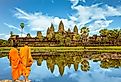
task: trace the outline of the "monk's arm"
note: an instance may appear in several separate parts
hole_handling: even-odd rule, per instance
[[[29,49],[29,65],[32,65],[33,61],[33,59],[31,55],[31,49]]]
[[[20,59],[18,57],[17,59],[13,61],[13,68],[17,68],[20,63]]]

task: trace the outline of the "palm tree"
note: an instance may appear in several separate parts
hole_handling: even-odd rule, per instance
[[[111,31],[107,29],[103,29],[99,31],[100,35],[102,38],[102,42],[104,43],[108,42],[108,38],[110,35],[109,34]]]
[[[110,37],[113,42],[113,45],[116,45],[117,43],[120,32],[119,30],[115,29],[113,30],[110,31],[110,35],[109,39]]]
[[[120,41],[121,43],[121,28],[119,31],[119,35],[117,39],[118,40],[118,44],[121,44]]]
[[[11,30],[10,35],[11,38],[13,34],[13,33]]]
[[[24,27],[24,23],[20,23],[21,31],[21,37],[23,32]]]
[[[85,27],[82,27],[80,32],[81,34],[82,41],[84,45],[84,49],[87,42],[89,33],[89,28]]]

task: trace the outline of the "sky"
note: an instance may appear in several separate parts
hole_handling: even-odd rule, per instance
[[[27,33],[30,33],[34,38],[36,35],[36,31],[41,31],[44,36],[46,35],[46,31],[49,26],[50,28],[51,23],[53,23],[55,28],[55,31],[59,30],[58,29],[59,22],[62,20],[64,24],[66,31],[69,27],[70,28],[72,32],[73,30],[74,25],[77,25],[80,33],[80,29],[84,26],[87,26],[90,30],[90,35],[97,34],[99,34],[99,30],[106,28],[109,29],[120,29],[121,27],[121,22],[120,24],[121,16],[121,0],[0,0],[0,38],[3,39],[8,39],[10,35],[10,31],[13,31],[14,34],[16,34],[20,35],[21,33],[20,23],[23,22],[25,23],[24,33],[23,36],[26,36]]]

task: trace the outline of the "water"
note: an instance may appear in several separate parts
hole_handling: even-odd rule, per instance
[[[110,60],[94,62],[91,60],[82,59],[80,56],[75,56],[70,58],[65,56],[57,57],[47,57],[37,56],[39,57],[34,57],[34,62],[31,68],[31,73],[29,77],[32,81],[33,82],[121,82],[121,75],[120,60]],[[12,79],[11,74],[11,67],[9,65],[9,61],[7,57],[4,57],[0,58],[0,80],[8,79]],[[23,77],[20,77],[20,79],[23,79]],[[115,64],[117,65],[112,65]]]

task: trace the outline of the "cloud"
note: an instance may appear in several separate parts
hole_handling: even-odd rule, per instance
[[[121,80],[120,76],[121,76],[120,72],[121,70],[121,69],[116,69],[112,68],[108,69],[104,69],[100,67],[100,62],[97,62],[89,61],[91,69],[90,67],[90,70],[87,72],[79,71],[71,73],[69,76],[69,78],[74,79],[76,79],[76,82],[83,82],[81,81],[86,82],[120,82]]]
[[[54,3],[54,0],[50,1],[53,3]]]
[[[81,0],[79,1],[86,2],[86,0],[85,0]]]
[[[18,30],[20,33],[21,31],[21,29],[13,25],[6,23],[3,24],[7,26],[10,28]],[[26,34],[27,34],[27,32],[23,30],[23,33]]]
[[[2,39],[7,40],[10,36],[10,34],[0,34],[0,39]]]
[[[18,19],[22,19],[27,20],[28,26],[29,28],[30,26],[30,30],[33,31],[38,31],[38,30],[42,31],[45,36],[46,32],[46,31],[49,26],[50,28],[51,23],[55,24],[54,25],[54,26],[58,26],[59,22],[62,20],[65,26],[65,29],[69,28],[73,26],[74,26],[74,22],[67,19],[56,17],[45,15],[44,16],[41,12],[29,13],[28,13],[18,8],[16,8],[16,12],[15,15]],[[55,27],[55,29],[58,29],[58,27]]]
[[[6,23],[3,24],[7,26],[10,28],[15,29],[21,32],[21,29],[16,27],[16,26],[11,25]]]
[[[95,21],[92,25],[91,23],[89,26],[91,32],[90,35],[97,34],[98,34],[98,32],[102,29],[106,28],[114,21],[112,20],[99,20]]]
[[[0,34],[0,36],[5,35],[3,34],[4,33]]]
[[[8,40],[10,38],[10,34],[0,34],[0,39]],[[28,36],[26,34],[22,34],[22,38],[23,37],[24,37]],[[20,36],[21,36],[21,34],[16,34]],[[33,35],[32,34],[32,36],[33,36]]]
[[[111,7],[113,6],[104,5],[105,8],[101,7],[100,8],[100,4],[94,4],[96,5],[89,6],[85,6],[79,5],[74,7],[73,9],[77,11],[77,13],[71,17],[79,18],[75,21],[80,21],[81,24],[86,24],[92,21],[101,20],[102,19],[106,20],[106,17],[117,16],[121,16],[121,10],[120,12],[117,8]]]
[[[72,4],[72,8],[77,5],[80,1],[86,3],[86,0],[69,0],[73,5]]]
[[[104,28],[107,28],[110,24],[114,22],[112,19],[107,19],[107,17],[112,17],[121,16],[121,8],[119,7],[115,7],[107,5],[101,4],[103,3],[95,4],[94,4],[90,6],[84,6],[79,4],[77,4],[81,1],[85,2],[85,0],[70,0],[71,4],[72,2],[72,7],[71,5],[72,10],[77,11],[73,14],[68,16],[68,19],[64,18],[60,18],[55,16],[49,16],[45,14],[41,13],[43,12],[38,12],[30,13],[18,8],[15,8],[16,11],[15,16],[19,19],[21,19],[26,20],[28,25],[26,26],[30,27],[30,30],[33,31],[42,31],[43,35],[46,35],[46,31],[49,26],[50,28],[51,23],[53,23],[55,27],[56,32],[58,29],[58,25],[61,20],[62,20],[65,26],[65,30],[67,30],[69,28],[72,30],[75,24],[77,25],[78,29],[79,29],[84,26],[88,26],[91,31],[90,30],[91,35],[92,33],[93,35],[95,30],[97,34],[98,32],[98,31]]]
[[[76,12],[76,13],[72,15],[70,15],[70,19],[74,22],[79,26],[81,27],[87,25],[89,26],[90,30],[94,31],[98,31],[103,28],[100,27],[108,27],[111,23],[115,22],[111,19],[112,20],[106,18],[108,17],[112,17],[121,16],[121,11],[119,7],[115,7],[107,5],[104,5],[100,3],[101,4],[96,4],[89,6],[87,6],[77,5],[78,2],[75,2],[76,5],[74,5],[74,1],[73,3],[74,7],[73,5],[72,9],[77,11]],[[92,34],[94,33],[92,32],[91,32]]]

